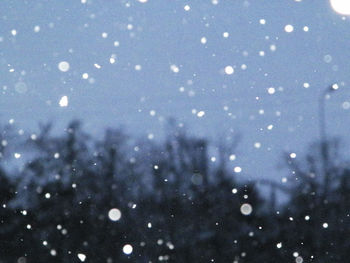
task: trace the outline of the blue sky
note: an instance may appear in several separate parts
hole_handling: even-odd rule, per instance
[[[330,135],[345,137],[349,132],[350,93],[348,84],[350,80],[350,18],[335,13],[327,0],[275,0],[269,1],[225,0],[176,1],[150,0],[142,4],[138,0],[118,1],[87,0],[85,4],[79,0],[59,1],[0,1],[0,26],[0,116],[2,123],[14,119],[17,127],[27,131],[37,129],[38,122],[54,121],[57,131],[62,131],[68,121],[74,118],[82,119],[87,130],[98,136],[105,127],[125,126],[127,131],[138,136],[154,135],[154,141],[162,137],[166,118],[173,117],[187,125],[191,133],[218,141],[220,137],[239,133],[243,136],[236,153],[235,165],[242,167],[247,178],[274,178],[278,180],[286,173],[276,172],[283,151],[295,152],[298,159],[302,156],[308,144],[317,139],[318,133],[317,103],[320,92],[332,83],[339,83],[340,89],[326,102],[327,131]],[[69,62],[68,72],[59,71],[58,64],[63,61]],[[62,96],[68,96],[68,107],[60,107],[59,102]],[[225,74],[225,66],[232,66],[235,72],[231,75]],[[286,32],[286,25],[293,26],[293,32]],[[200,111],[206,113],[201,117],[197,116]],[[88,73],[88,79],[83,78],[84,73]]]

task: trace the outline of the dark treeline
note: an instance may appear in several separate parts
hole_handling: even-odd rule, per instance
[[[350,256],[350,180],[350,165],[341,161],[336,141],[316,143],[305,157],[292,158],[288,155],[284,158],[287,167],[285,183],[277,183],[266,181],[245,181],[234,173],[232,163],[235,144],[216,147],[209,145],[207,140],[190,136],[173,126],[163,142],[135,141],[120,130],[107,130],[103,139],[99,140],[94,139],[84,132],[79,122],[72,122],[62,135],[51,135],[50,125],[42,126],[38,134],[21,135],[11,126],[2,126],[0,152],[1,162],[0,181],[0,262],[36,263],[47,262],[175,262],[298,262],[346,262]],[[261,194],[261,184],[267,186],[268,193]],[[216,160],[211,159],[210,151],[216,151]],[[13,163],[22,161],[19,169]],[[278,201],[283,196],[287,201]]]

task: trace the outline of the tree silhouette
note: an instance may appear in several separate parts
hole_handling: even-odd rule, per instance
[[[169,131],[163,142],[156,142],[134,139],[127,135],[120,129],[107,129],[103,138],[97,140],[85,133],[80,122],[74,121],[68,125],[63,135],[52,135],[52,125],[42,125],[37,135],[30,134],[26,140],[13,134],[10,127],[4,128],[1,150],[0,179],[0,262],[122,262],[257,262],[282,262],[292,260],[298,262],[345,262],[348,255],[350,224],[350,195],[349,164],[341,159],[338,140],[327,141],[327,164],[322,156],[324,147],[319,143],[312,145],[304,158],[285,156],[289,176],[287,182],[281,184],[267,180],[245,181],[234,173],[230,163],[230,156],[236,151],[236,142],[220,142],[218,146],[213,146],[208,140],[189,135],[174,122],[169,124]],[[27,158],[20,169],[10,169],[15,151],[26,153]],[[134,248],[131,254],[124,253],[123,248],[128,243]],[[262,194],[261,184],[270,186],[270,194]],[[216,151],[216,160],[208,158]],[[118,211],[119,215],[110,215],[111,211]],[[278,201],[283,195],[285,201]]]

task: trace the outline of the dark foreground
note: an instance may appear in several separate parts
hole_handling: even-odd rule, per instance
[[[12,127],[3,127],[1,136],[0,213],[0,262],[36,263],[47,262],[205,262],[333,262],[345,263],[350,257],[350,167],[338,157],[336,143],[324,142],[314,147],[305,158],[286,158],[286,183],[263,182],[269,194],[260,195],[260,182],[243,182],[244,170],[241,176],[233,172],[235,143],[228,141],[213,150],[217,149],[216,159],[212,159],[207,141],[189,136],[174,128],[163,143],[159,144],[142,141],[129,140],[125,134],[118,130],[108,130],[103,140],[94,140],[84,133],[77,122],[73,122],[62,136],[51,136],[48,126],[42,127],[41,134],[17,136]],[[9,168],[16,159],[25,159],[23,167],[19,169]],[[283,195],[288,201],[282,204],[277,200]]]

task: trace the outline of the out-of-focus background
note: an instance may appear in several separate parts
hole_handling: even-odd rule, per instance
[[[63,130],[68,121],[74,118],[81,119],[88,130],[97,135],[106,127],[125,126],[129,133],[157,140],[163,137],[165,120],[172,117],[188,126],[192,133],[209,138],[242,135],[235,165],[241,166],[247,177],[281,179],[275,171],[281,152],[285,151],[301,155],[305,145],[315,140],[318,132],[318,99],[321,92],[329,85],[337,82],[341,89],[326,102],[327,133],[334,135],[344,136],[348,134],[350,101],[349,83],[350,35],[349,18],[336,12],[332,6],[344,12],[348,11],[347,1],[254,1],[241,0],[237,1],[210,0],[190,1],[133,0],[103,1],[93,0],[77,1],[0,1],[0,68],[1,76],[0,117],[3,123],[13,119],[20,129],[35,131],[39,122],[53,121],[58,132]],[[59,102],[64,95],[68,100],[68,107],[60,107]]]
[[[2,0],[0,7],[0,263],[137,262],[229,262],[238,263],[285,262],[344,263],[349,259],[350,211],[349,113],[350,109],[350,0],[271,0],[267,1],[231,0],[112,0],[10,1]]]

